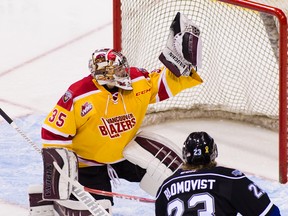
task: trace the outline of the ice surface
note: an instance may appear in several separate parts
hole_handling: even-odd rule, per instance
[[[40,147],[40,128],[44,118],[70,84],[89,73],[87,65],[91,53],[97,48],[112,47],[112,1],[94,0],[76,1],[62,0],[39,1],[35,0],[1,0],[0,5],[0,60],[0,107],[10,115],[18,126]],[[145,128],[166,136],[175,142],[182,143],[189,132],[196,130],[205,130],[213,135],[219,147],[219,162],[225,165],[235,167],[247,172],[249,176],[269,194],[273,202],[278,205],[283,215],[288,215],[288,186],[279,184],[277,180],[278,171],[276,167],[278,159],[277,146],[277,134],[267,130],[229,121],[187,120],[179,122],[171,122]],[[0,118],[0,201],[0,215],[7,216],[28,216],[28,186],[42,183],[42,162],[41,157],[13,128]],[[113,215],[123,216],[136,215],[154,215],[154,205],[121,199],[115,199],[115,205],[113,209]],[[139,188],[138,184],[122,180],[120,187],[114,188],[116,192],[152,198]],[[260,175],[256,176],[252,174],[255,169],[259,170]],[[242,163],[246,160],[253,161],[253,163]],[[247,145],[237,145],[241,143]]]

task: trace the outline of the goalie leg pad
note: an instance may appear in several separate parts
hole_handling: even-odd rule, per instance
[[[167,177],[171,175],[181,166],[183,162],[180,155],[183,153],[180,148],[172,142],[164,137],[150,132],[144,132],[142,131],[126,146],[123,152],[124,157],[129,161],[141,167],[142,168],[146,169],[146,173],[142,179],[140,183],[140,187],[145,191],[151,195],[156,196],[157,191],[159,187]]]
[[[76,215],[83,216],[91,216],[91,212],[88,210],[84,204],[78,201],[74,200],[59,200],[54,202],[54,208],[55,216],[72,216]],[[112,208],[111,201],[107,199],[100,199],[102,200],[97,200],[97,201],[108,213],[112,215]]]
[[[78,164],[77,157],[74,152],[68,150],[63,148],[43,148],[42,151],[42,155],[44,168],[43,183],[43,199],[50,200],[59,200],[57,199],[64,200],[69,199],[72,192],[72,185],[60,175],[54,167],[53,162],[56,161],[60,168],[65,172],[67,176],[76,180],[78,179]]]

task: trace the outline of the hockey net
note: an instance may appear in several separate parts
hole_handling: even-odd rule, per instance
[[[203,54],[202,68],[198,70],[204,81],[203,85],[186,90],[175,97],[163,102],[150,106],[144,124],[150,124],[162,122],[169,119],[192,118],[223,118],[239,120],[262,126],[279,132],[279,180],[282,184],[287,182],[287,27],[288,5],[287,0],[258,0],[254,2],[242,0],[171,0],[167,1],[159,0],[114,0],[114,48],[122,51],[129,61],[130,65],[145,68],[149,71],[161,66],[158,57],[166,43],[170,24],[178,11],[188,16],[200,28],[203,42]]]

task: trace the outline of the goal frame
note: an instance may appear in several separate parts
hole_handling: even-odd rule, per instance
[[[279,182],[283,184],[287,182],[287,148],[288,142],[287,119],[287,68],[288,70],[287,61],[287,18],[285,14],[281,9],[271,6],[250,1],[244,0],[217,0],[217,1],[238,6],[249,9],[257,11],[266,13],[272,15],[278,19],[279,23],[279,129],[278,133],[279,139]],[[120,51],[122,50],[121,34],[122,30],[121,17],[121,0],[113,0],[113,49]]]

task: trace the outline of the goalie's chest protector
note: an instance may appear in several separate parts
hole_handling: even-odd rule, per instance
[[[180,77],[176,79],[168,73],[161,73],[164,71],[159,71],[148,74],[147,71],[136,68],[131,68],[131,77],[133,90],[123,90],[119,89],[118,92],[112,93],[108,92],[104,87],[99,85],[90,75],[81,80],[71,85],[68,90],[58,102],[56,106],[50,113],[45,121],[45,129],[51,132],[46,136],[50,144],[43,143],[43,146],[65,146],[75,152],[80,158],[100,163],[113,163],[123,159],[123,149],[133,138],[139,129],[144,118],[149,104],[164,100],[178,93],[182,90],[199,84],[202,82],[201,78],[196,74],[190,77]],[[55,133],[55,136],[50,135]]]
[[[120,91],[113,93],[106,91],[104,87],[100,85],[95,81],[93,82],[98,89],[89,94],[83,94],[88,96],[79,97],[79,95],[77,100],[74,99],[75,128],[77,132],[73,139],[73,149],[80,157],[102,163],[112,163],[121,160],[123,157],[122,153],[123,149],[127,144],[135,135],[140,127],[151,99],[151,89],[150,82],[143,76],[136,76],[132,81],[133,91],[118,90]]]

